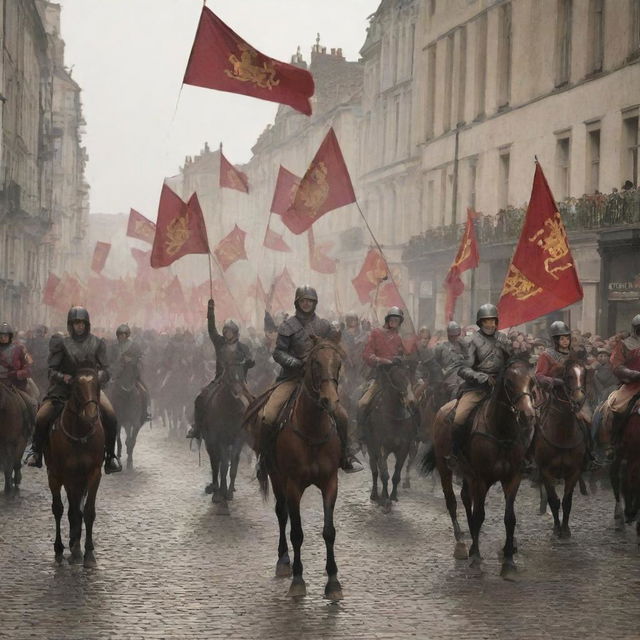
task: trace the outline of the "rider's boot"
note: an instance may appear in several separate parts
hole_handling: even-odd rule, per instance
[[[49,400],[45,400],[38,411],[35,420],[35,428],[30,448],[25,453],[24,463],[28,466],[42,468],[43,450],[48,437],[50,426],[62,409]]]
[[[464,424],[461,425],[453,423],[451,438],[452,436],[452,449],[450,454],[447,459],[447,463],[451,469],[456,469],[467,437],[467,426]]]
[[[187,432],[185,437],[188,439],[202,439],[200,427],[202,423],[203,404],[204,402],[203,395],[204,389],[196,398],[194,404],[194,419]]]
[[[585,443],[585,452],[582,469],[583,472],[595,471],[599,469],[602,465],[596,458],[593,452],[593,441],[591,431],[588,426],[584,421],[580,420],[580,426],[583,432]]]
[[[356,456],[356,448],[349,435],[348,428],[348,418],[344,410],[340,409],[335,414],[336,425],[342,448],[342,452],[340,468],[347,473],[354,473],[363,470],[363,466]]]
[[[152,416],[149,409],[150,405],[150,400],[148,391],[143,383],[139,381],[138,384],[142,394],[142,403],[141,424],[152,421]]]
[[[122,467],[118,458],[115,453],[117,434],[117,420],[115,414],[103,405],[101,405],[101,414],[105,435],[105,456],[104,469],[106,474],[116,473],[122,471]]]
[[[614,461],[615,453],[617,448],[622,439],[624,423],[624,413],[612,412],[612,421],[611,428],[610,443],[605,455],[608,462]]]

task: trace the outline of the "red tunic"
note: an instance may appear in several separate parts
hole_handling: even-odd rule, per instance
[[[27,359],[27,353],[25,347],[20,344],[14,343],[0,350],[0,377],[9,380],[13,385],[22,390],[26,390],[26,382],[30,375],[30,368]]]
[[[564,358],[557,360],[546,351],[539,355],[536,368],[535,375],[538,380],[546,378],[557,378],[562,377],[562,375],[566,358]]]
[[[398,332],[394,330],[386,328],[376,328],[370,332],[363,354],[363,359],[367,365],[373,367],[376,363],[376,358],[390,360],[397,356],[406,354],[402,339]]]

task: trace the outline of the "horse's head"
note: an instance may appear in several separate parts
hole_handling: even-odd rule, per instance
[[[70,401],[74,413],[87,422],[93,422],[98,418],[99,414],[100,388],[98,371],[93,368],[80,368],[71,380],[70,385]]]
[[[308,391],[316,398],[319,405],[329,413],[333,414],[339,401],[338,382],[343,358],[345,354],[339,343],[340,335],[336,334],[327,339],[321,339],[312,336],[313,345],[307,356],[305,370],[305,384]]]
[[[583,363],[573,358],[569,358],[565,363],[563,374],[564,385],[566,394],[574,412],[578,412],[582,407],[586,399],[586,370]]]
[[[245,366],[243,362],[236,363],[228,363],[223,367],[222,376],[222,380],[229,388],[233,395],[239,397],[243,395],[245,374]]]
[[[404,363],[387,366],[382,369],[389,385],[389,389],[396,392],[401,395],[409,395],[408,399],[411,403],[414,401],[411,382],[411,373],[409,367]]]
[[[531,371],[529,363],[525,360],[518,358],[513,358],[508,362],[503,375],[503,391],[506,402],[519,419],[525,421],[528,427],[532,427],[537,417],[536,411],[533,400],[533,394],[535,387],[535,379]]]

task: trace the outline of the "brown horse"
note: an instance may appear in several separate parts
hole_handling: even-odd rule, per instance
[[[571,534],[569,523],[574,488],[579,480],[587,447],[584,429],[579,423],[577,415],[582,408],[586,399],[586,371],[584,365],[577,361],[570,359],[565,362],[562,378],[564,382],[562,387],[554,388],[549,392],[542,406],[540,419],[536,433],[534,447],[536,463],[540,472],[542,483],[540,490],[541,497],[540,512],[544,513],[547,501],[552,512],[554,520],[554,534],[561,538],[569,538]],[[564,492],[562,502],[562,524],[559,518],[560,500],[553,485],[556,480],[564,480]]]
[[[135,365],[129,365],[123,369],[118,377],[114,379],[112,384],[111,401],[118,420],[117,453],[119,458],[122,448],[121,431],[124,430],[126,437],[126,443],[127,459],[126,466],[129,471],[133,468],[133,451],[137,441],[138,434],[143,424],[143,391],[139,388],[137,380],[137,370]]]
[[[9,384],[0,381],[0,469],[4,474],[4,492],[9,493],[12,488],[18,488],[21,482],[21,459],[27,443],[31,435],[31,428],[25,417],[25,411],[22,400],[16,391]]]
[[[306,488],[314,484],[322,493],[324,517],[323,537],[326,545],[326,569],[328,580],[325,589],[325,597],[334,601],[342,598],[342,589],[337,577],[338,572],[334,554],[335,529],[333,515],[338,489],[338,471],[341,455],[341,444],[336,425],[336,411],[343,411],[339,406],[338,380],[344,354],[337,341],[314,339],[314,345],[307,356],[302,380],[285,410],[282,428],[274,434],[262,432],[256,451],[259,455],[258,474],[262,492],[266,497],[268,490],[267,476],[270,480],[276,501],[275,509],[280,531],[276,576],[291,576],[286,533],[287,519],[291,519],[291,543],[294,549],[293,576],[288,596],[306,596],[301,553],[303,534],[300,512],[300,501]]]
[[[70,563],[79,563],[82,559],[85,568],[96,567],[92,534],[95,517],[95,500],[101,477],[101,465],[104,458],[105,439],[99,409],[100,390],[97,370],[88,368],[78,370],[70,382],[70,395],[60,416],[53,425],[44,454],[47,467],[49,485],[53,498],[52,509],[56,522],[56,536],[54,547],[56,562],[62,562],[64,546],[61,539],[61,519],[64,511],[60,490],[64,486],[68,501]],[[83,557],[80,550],[83,514],[85,526],[85,552]]]
[[[416,435],[417,413],[406,397],[410,382],[409,371],[404,365],[394,365],[386,367],[379,367],[377,371],[380,389],[371,401],[365,436],[372,478],[371,500],[376,501],[388,508],[392,501],[398,501],[398,490],[402,469]],[[393,452],[395,459],[395,467],[392,479],[392,492],[388,492],[389,473],[387,458]],[[382,494],[378,494],[378,476],[380,476],[382,487]]]
[[[514,533],[516,521],[514,505],[521,478],[522,465],[533,431],[536,418],[536,412],[532,399],[535,382],[527,362],[512,358],[496,382],[491,394],[473,417],[473,427],[460,460],[460,467],[463,478],[461,498],[465,507],[472,543],[469,553],[473,566],[481,561],[479,546],[479,534],[485,515],[485,501],[488,490],[495,482],[500,482],[505,496],[505,511],[504,518],[506,537],[503,553],[502,575],[507,578],[516,570],[512,555],[517,551],[514,540]],[[462,540],[462,532],[457,519],[457,505],[452,483],[452,472],[446,462],[452,447],[451,435],[452,425],[449,416],[455,406],[454,400],[441,407],[435,421],[433,446],[426,454],[423,461],[423,469],[427,474],[437,467],[439,473],[447,507],[452,521],[456,543],[454,558],[467,558],[466,546]]]

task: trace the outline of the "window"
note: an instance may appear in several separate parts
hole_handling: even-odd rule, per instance
[[[429,16],[433,16],[436,10],[436,0],[429,0]]]
[[[460,30],[459,49],[459,61],[458,84],[457,109],[457,124],[460,124],[464,122],[466,79],[467,38],[466,28],[462,27]]]
[[[509,203],[509,187],[510,165],[510,154],[509,150],[500,150],[499,165],[499,181],[498,188],[499,186],[498,201],[498,209],[505,209]]]
[[[638,132],[639,122],[638,111],[636,108],[635,115],[624,118],[623,123],[623,146],[622,151],[623,155],[622,162],[622,183],[629,179],[635,186],[638,186],[639,175],[638,158],[638,150],[639,136]]]
[[[506,3],[499,7],[498,60],[498,108],[508,106],[510,100],[511,80],[512,35],[512,25],[511,23],[512,11],[511,3]]]
[[[630,45],[631,53],[630,57],[637,57],[640,53],[640,0],[630,0],[631,4],[631,30]]]
[[[468,188],[469,188],[467,200],[467,206],[475,210],[476,205],[477,183],[477,157],[474,157],[469,160],[469,179]]]
[[[557,136],[556,147],[556,181],[557,185],[555,195],[558,201],[565,200],[570,194],[570,137],[567,135]]]
[[[440,198],[440,215],[439,226],[444,226],[446,218],[447,196],[447,169],[444,167],[441,171]]]
[[[590,0],[589,9],[589,58],[589,72],[594,73],[601,72],[603,67],[604,49],[604,0]]]
[[[426,130],[426,135],[427,139],[433,137],[434,133],[435,100],[436,94],[436,45],[431,45],[427,51],[427,97]]]
[[[598,122],[587,126],[587,165],[586,188],[586,193],[594,193],[599,190],[600,160],[600,135],[601,137],[600,123]]]
[[[400,124],[400,97],[396,95],[395,102],[395,125],[394,138],[395,136],[394,145],[395,146],[394,153],[394,159],[397,159],[399,155],[400,145],[400,135],[401,131]]]
[[[485,13],[480,16],[476,22],[475,73],[476,78],[475,95],[475,113],[477,119],[485,115],[485,110],[486,72],[487,39],[487,14]]]
[[[450,130],[451,126],[452,85],[453,77],[453,59],[454,35],[450,34],[446,40],[445,76],[444,81],[445,85],[444,89],[443,104],[443,131],[446,132]]]
[[[559,87],[569,82],[570,76],[571,52],[571,36],[572,0],[557,0],[556,45],[555,49],[556,71],[555,86]]]
[[[431,228],[435,227],[434,195],[435,189],[435,185],[434,180],[429,180],[427,186],[427,227]]]
[[[410,27],[409,49],[408,53],[409,59],[409,77],[413,77],[414,63],[415,36],[415,30],[416,26],[413,22]]]

